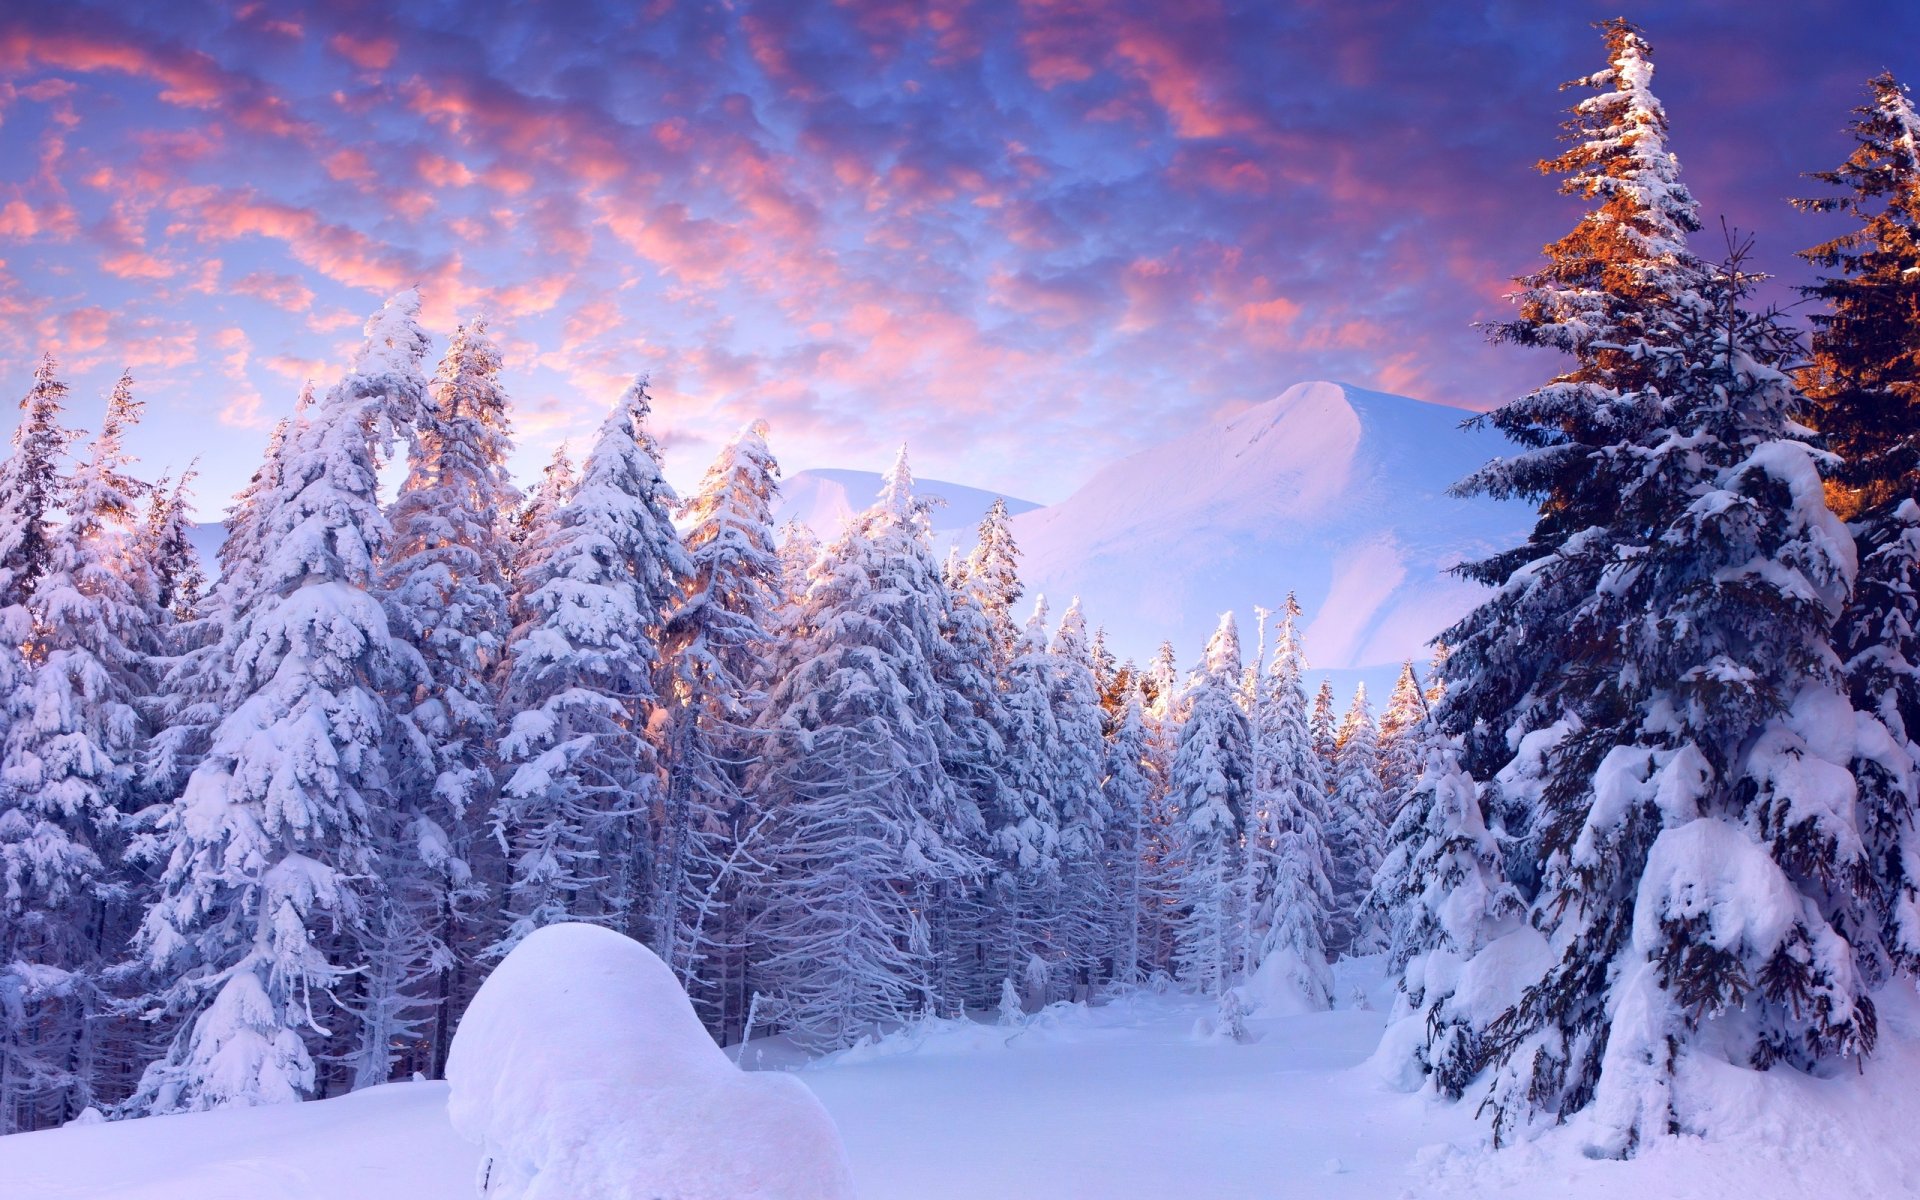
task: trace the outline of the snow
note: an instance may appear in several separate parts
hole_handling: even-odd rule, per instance
[[[1104,626],[1116,654],[1146,662],[1162,638],[1171,637],[1184,662],[1199,653],[1223,610],[1250,612],[1296,589],[1312,623],[1305,634],[1317,669],[1366,671],[1365,680],[1386,688],[1402,659],[1427,657],[1426,641],[1485,595],[1479,587],[1444,574],[1445,567],[1520,541],[1532,516],[1526,504],[1450,498],[1447,489],[1506,447],[1497,432],[1458,429],[1468,412],[1335,382],[1296,383],[1273,399],[1241,409],[1103,467],[1068,498],[1045,507],[1009,500],[1027,596],[1082,597],[1090,623]],[[788,479],[778,520],[798,518],[828,540],[878,489],[877,473],[810,469]],[[992,493],[923,480],[919,489],[951,501],[931,515],[937,541],[957,536],[967,546]]]
[[[1457,1106],[1394,1091],[1369,1066],[1389,998],[1377,958],[1340,963],[1334,1012],[1247,1018],[1252,1044],[1198,1044],[1190,1034],[1214,1003],[1175,992],[1142,991],[1092,1009],[1056,1004],[1012,1026],[933,1021],[780,1076],[767,1071],[754,1079],[807,1086],[838,1124],[862,1200],[974,1200],[981,1196],[1160,1200],[1164,1198],[1350,1200],[1591,1200],[1632,1195],[1687,1200],[1903,1195],[1920,1174],[1920,1150],[1910,1133],[1920,1114],[1920,1005],[1908,984],[1881,993],[1882,1044],[1860,1073],[1822,1080],[1787,1070],[1759,1073],[1693,1057],[1678,1079],[1729,1131],[1722,1142],[1683,1137],[1654,1142],[1629,1162],[1587,1159],[1584,1118],[1535,1140],[1489,1155],[1469,1097]],[[0,1192],[43,1200],[211,1200],[240,1196],[293,1200],[468,1200],[481,1156],[446,1119],[447,1084],[392,1084],[321,1102],[81,1126],[0,1138]],[[778,1042],[749,1046],[747,1062],[782,1060]],[[738,1139],[731,1128],[708,1139],[718,1149]],[[1364,988],[1371,1010],[1352,1007],[1355,988]]]
[[[448,1058],[448,1117],[455,1132],[480,1147],[480,1192],[492,1200],[747,1200],[851,1200],[851,1182],[832,1121],[804,1086],[784,1074],[742,1072],[715,1046],[671,971],[651,951],[621,934],[589,924],[549,925],[530,934],[493,970],[462,1019]]]

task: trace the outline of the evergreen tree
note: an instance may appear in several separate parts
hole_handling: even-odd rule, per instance
[[[1467,737],[1467,765],[1498,770],[1495,816],[1523,821],[1538,881],[1532,916],[1555,947],[1543,972],[1485,1030],[1496,1137],[1594,1105],[1595,1152],[1621,1154],[1693,1120],[1671,1085],[1686,1056],[1712,1052],[1755,1067],[1802,1066],[1872,1048],[1875,1016],[1850,936],[1872,925],[1852,884],[1866,871],[1850,761],[1862,752],[1903,773],[1883,727],[1847,702],[1829,635],[1852,575],[1845,530],[1825,507],[1815,453],[1791,418],[1799,398],[1780,368],[1791,343],[1773,317],[1746,309],[1751,278],[1736,260],[1718,271],[1703,266],[1684,243],[1698,219],[1669,150],[1645,41],[1628,22],[1606,24],[1610,67],[1584,81],[1598,93],[1574,107],[1573,148],[1547,166],[1568,173],[1567,189],[1600,202],[1571,236],[1549,247],[1550,266],[1523,281],[1520,315],[1495,336],[1571,352],[1576,367],[1490,418],[1524,447],[1468,480],[1467,490],[1536,499],[1542,515],[1527,544],[1469,569],[1499,590],[1450,632],[1445,727]]]
[[[1315,751],[1320,755],[1323,764],[1329,773],[1333,771],[1338,747],[1338,725],[1333,687],[1330,679],[1323,678],[1316,693],[1309,721],[1309,726]]]
[[[1007,668],[1004,701],[1005,755],[1000,768],[999,803],[993,811],[989,846],[997,870],[991,882],[995,932],[988,957],[992,973],[1008,984],[1050,971],[1059,941],[1053,928],[1061,912],[1061,822],[1054,765],[1060,753],[1060,736],[1053,699],[1054,664],[1046,648],[1046,599],[1040,596]],[[1043,979],[1039,994],[1022,997],[1033,1008],[1048,1002]]]
[[[144,532],[145,552],[153,577],[152,622],[170,632],[193,623],[200,615],[200,604],[208,582],[190,532],[194,524],[190,489],[196,473],[190,468],[175,480],[163,480],[149,491]],[[164,639],[169,650],[181,649],[170,636]]]
[[[393,530],[380,566],[381,586],[392,629],[417,654],[422,670],[394,702],[408,739],[391,750],[400,770],[398,804],[376,815],[385,887],[368,923],[378,962],[357,1005],[362,1027],[356,1059],[364,1082],[380,1082],[393,1072],[392,1047],[405,1042],[418,1050],[399,1070],[438,1073],[451,1035],[454,1011],[479,983],[473,966],[487,931],[472,859],[487,849],[478,820],[490,809],[498,728],[492,686],[508,637],[506,521],[520,501],[504,466],[511,447],[499,355],[481,320],[458,328],[432,382],[431,403],[418,412],[406,474],[388,516]]]
[[[1249,966],[1277,977],[1306,1008],[1323,1009],[1331,1004],[1332,984],[1326,956],[1326,939],[1335,902],[1324,825],[1326,781],[1320,758],[1313,748],[1304,685],[1306,658],[1296,623],[1301,611],[1293,595],[1288,595],[1270,664],[1261,681],[1251,719],[1254,749],[1253,802],[1245,835]]]
[[[1814,424],[1841,460],[1829,483],[1829,500],[1851,527],[1859,566],[1853,594],[1834,635],[1856,708],[1875,714],[1920,764],[1920,119],[1905,88],[1885,72],[1870,81],[1871,101],[1855,110],[1853,153],[1841,167],[1812,175],[1840,194],[1796,203],[1812,211],[1844,214],[1858,227],[1801,254],[1825,275],[1803,292],[1828,304],[1828,312],[1813,314],[1812,363],[1804,373]],[[1920,969],[1920,851],[1914,790],[1867,758],[1852,764],[1862,790],[1862,821],[1873,871],[1880,951],[1909,973]]]
[[[0,764],[0,1006],[0,1131],[65,1121],[93,1103],[109,995],[104,975],[116,945],[128,934],[131,897],[122,880],[119,859],[146,731],[140,710],[148,683],[150,582],[139,549],[134,513],[144,488],[130,476],[122,437],[140,415],[129,376],[123,375],[110,397],[101,431],[56,498],[66,517],[45,542],[46,563],[24,605],[32,634],[25,644],[24,686],[7,697],[6,734]]]
[[[1153,885],[1154,847],[1151,809],[1155,784],[1150,759],[1151,749],[1140,697],[1137,691],[1129,697],[1113,735],[1106,747],[1106,769],[1102,783],[1103,801],[1112,818],[1107,833],[1108,870],[1112,888],[1112,934],[1109,951],[1114,979],[1123,983],[1140,983],[1151,961],[1150,947],[1142,936],[1154,917],[1151,911],[1163,901]]]
[[[676,499],[663,477],[646,425],[651,406],[644,378],[629,386],[602,425],[572,493],[529,535],[516,588],[520,620],[509,645],[502,704],[510,722],[498,745],[504,775],[494,804],[493,829],[510,858],[505,931],[492,953],[504,954],[536,928],[564,920],[580,920],[638,932],[649,912],[651,818],[661,801],[660,763],[649,725],[660,703],[655,685],[660,627],[691,569],[669,516]]]
[[[1424,768],[1426,756],[1423,736],[1426,728],[1427,700],[1411,661],[1404,663],[1379,721],[1378,756],[1384,806],[1381,811],[1383,823],[1391,827],[1413,783]]]
[[[1055,993],[1058,999],[1077,993],[1081,998],[1103,970],[1108,937],[1105,925],[1111,914],[1111,887],[1102,853],[1112,815],[1100,786],[1106,761],[1104,722],[1084,617],[1076,597],[1061,620],[1048,647],[1049,689],[1056,749],[1049,762],[1053,805],[1059,824],[1061,890],[1057,912],[1063,960],[1069,974]]]
[[[1470,1085],[1484,1057],[1479,1038],[1496,1013],[1484,1011],[1477,986],[1462,986],[1465,966],[1490,942],[1521,927],[1526,904],[1504,877],[1500,843],[1486,825],[1478,786],[1466,775],[1450,742],[1428,742],[1427,758],[1390,835],[1391,847],[1373,883],[1368,908],[1390,917],[1387,964],[1398,975],[1387,1043],[1403,1053],[1410,1078],[1429,1078],[1439,1094],[1457,1100]],[[1531,929],[1517,935],[1537,941]]]
[[[388,526],[378,507],[376,439],[397,432],[396,418],[420,389],[418,344],[392,335],[390,316],[403,297],[372,319],[353,369],[281,444],[270,482],[253,500],[259,556],[221,596],[232,605],[218,648],[221,716],[182,791],[156,822],[165,865],[136,947],[161,984],[151,1002],[156,1015],[187,1016],[164,1059],[149,1066],[133,1105],[155,1112],[291,1101],[314,1089],[316,1068],[303,1032],[326,1029],[333,991],[364,965],[356,938],[378,884],[374,815],[391,801],[382,748],[388,737],[385,697],[410,675],[415,661],[390,637],[385,614],[369,588]]]
[[[769,996],[776,1019],[808,1046],[842,1045],[882,1022],[927,1010],[936,1004],[925,904],[941,885],[977,877],[982,864],[965,846],[983,831],[942,768],[941,742],[945,695],[935,673],[944,594],[904,451],[888,473],[878,502],[849,525],[816,566],[792,646],[763,712],[763,754],[750,776],[751,791],[775,815],[768,831],[771,874],[755,891],[753,986]]]
[[[1012,613],[1024,591],[1018,577],[1019,550],[1011,532],[1011,518],[1003,498],[996,497],[979,525],[977,541],[967,559],[965,574],[969,588],[987,619],[994,652],[995,676],[1003,676],[1018,648],[1021,631]]]
[[[1363,684],[1357,686],[1352,703],[1339,728],[1328,808],[1326,833],[1332,868],[1332,919],[1329,925],[1328,950],[1336,955],[1372,952],[1375,932],[1361,913],[1362,904],[1385,850],[1386,827],[1380,819],[1382,786],[1378,770],[1377,731]]]
[[[21,416],[12,438],[13,451],[0,469],[0,588],[0,607],[23,604],[51,563],[54,517],[64,485],[60,462],[73,436],[59,424],[68,388],[57,376],[57,365],[51,354],[45,354],[35,371],[33,386],[20,403]]]
[[[1243,874],[1241,836],[1253,798],[1253,752],[1250,728],[1236,700],[1243,668],[1233,614],[1227,613],[1208,645],[1206,657],[1191,691],[1170,774],[1171,803],[1179,814],[1183,866],[1180,878],[1182,909],[1175,929],[1177,965],[1181,979],[1203,994],[1216,995],[1231,984],[1243,954],[1240,880]]]
[[[765,815],[750,804],[743,782],[756,751],[752,727],[763,697],[756,688],[769,658],[780,567],[771,514],[779,493],[779,466],[765,443],[766,424],[757,420],[723,447],[683,512],[689,569],[680,601],[664,629],[666,728],[663,738],[668,779],[659,845],[659,903],[654,944],[725,1042],[739,1037],[747,1014],[743,896],[757,867],[757,832]]]

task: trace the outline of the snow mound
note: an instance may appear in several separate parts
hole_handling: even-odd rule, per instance
[[[1291,950],[1278,950],[1269,954],[1239,989],[1251,1015],[1272,1017],[1300,1015],[1329,1009],[1332,990],[1332,971],[1324,960],[1312,961]]]
[[[478,1194],[494,1200],[851,1200],[851,1176],[835,1125],[807,1087],[789,1075],[743,1073],[714,1045],[669,969],[645,947],[617,933],[586,924],[560,924],[537,930],[513,950],[485,982],[461,1022],[450,1051],[448,1115],[457,1133],[482,1147]]]

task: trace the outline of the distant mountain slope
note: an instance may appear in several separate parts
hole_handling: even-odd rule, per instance
[[[836,534],[852,514],[867,509],[879,494],[882,476],[875,472],[841,469],[812,469],[795,472],[783,482],[781,503],[775,515],[779,523],[798,518],[825,539]],[[919,495],[945,501],[930,513],[936,535],[973,531],[998,493],[933,479],[917,479],[914,484]],[[1040,507],[1032,502],[1006,496],[1008,510],[1015,514],[1027,513]]]
[[[1111,464],[1063,502],[1022,515],[1013,523],[1028,587],[1062,603],[1077,593],[1094,621],[1105,624],[1116,653],[1143,657],[1170,636],[1184,664],[1194,661],[1223,609],[1237,612],[1248,654],[1254,646],[1254,605],[1277,609],[1292,588],[1309,616],[1308,651],[1316,668],[1375,669],[1426,654],[1425,641],[1471,607],[1482,589],[1445,574],[1445,567],[1511,542],[1529,527],[1526,505],[1453,499],[1445,489],[1490,457],[1511,449],[1497,433],[1461,430],[1462,411],[1335,383],[1298,383],[1272,400]]]

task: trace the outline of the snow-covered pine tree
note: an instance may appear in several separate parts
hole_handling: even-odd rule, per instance
[[[1157,649],[1144,680],[1149,723],[1153,726],[1177,728],[1180,717],[1183,694],[1176,652],[1170,640],[1163,640]]]
[[[1004,499],[996,496],[980,523],[976,542],[966,561],[965,576],[969,589],[987,618],[994,651],[994,675],[1003,678],[1021,641],[1021,628],[1012,614],[1024,591],[1018,576],[1019,551],[1011,530],[1011,518]]]
[[[1429,1078],[1438,1094],[1458,1100],[1484,1062],[1480,1038],[1501,1009],[1500,996],[1514,990],[1516,981],[1485,976],[1501,974],[1501,965],[1527,962],[1521,954],[1480,962],[1474,975],[1466,974],[1467,964],[1494,939],[1511,935],[1529,949],[1545,953],[1544,941],[1524,924],[1526,904],[1504,876],[1501,845],[1485,823],[1478,787],[1461,767],[1455,747],[1446,740],[1428,739],[1427,759],[1390,834],[1390,848],[1374,881],[1367,907],[1388,919],[1388,965],[1397,974],[1396,995],[1382,1051],[1408,1091]]]
[[[538,551],[536,534],[549,528],[554,512],[571,498],[578,483],[578,473],[565,442],[556,447],[540,476],[527,491],[512,516],[508,528],[508,539],[511,550],[508,575],[513,585],[514,606],[510,606],[510,618],[517,623],[523,616],[516,602],[532,589],[520,586],[520,580],[532,573],[533,557]]]
[[[380,587],[393,632],[417,653],[422,671],[393,701],[407,739],[392,748],[398,803],[376,815],[385,887],[368,920],[374,963],[357,1003],[363,1025],[356,1060],[364,1082],[382,1081],[393,1071],[439,1074],[458,1010],[479,983],[479,953],[497,929],[471,860],[488,849],[481,822],[491,808],[498,728],[493,683],[507,641],[507,520],[521,502],[504,465],[511,446],[499,353],[478,318],[459,326],[432,382],[429,404],[418,410],[406,475],[388,514],[393,531],[380,563]],[[399,1062],[390,1061],[401,1044],[409,1048]]]
[[[1376,950],[1377,931],[1364,919],[1362,904],[1385,851],[1386,829],[1381,817],[1383,787],[1379,776],[1377,730],[1363,683],[1359,685],[1339,728],[1327,806],[1326,837],[1331,860],[1333,905],[1327,948],[1334,956]]]
[[[1704,267],[1684,242],[1698,221],[1669,151],[1645,39],[1625,20],[1606,23],[1610,67],[1584,81],[1598,93],[1575,106],[1571,149],[1548,167],[1568,173],[1567,190],[1601,202],[1572,235],[1549,248],[1550,266],[1523,282],[1520,317],[1495,332],[1499,339],[1571,352],[1575,368],[1490,418],[1526,448],[1471,477],[1465,490],[1539,500],[1542,515],[1528,544],[1470,568],[1500,590],[1450,632],[1445,727],[1468,736],[1469,761],[1497,767],[1503,802],[1528,813],[1540,880],[1533,916],[1555,947],[1544,970],[1486,1030],[1496,1137],[1592,1106],[1595,1153],[1621,1154],[1698,1120],[1672,1085],[1688,1056],[1714,1053],[1751,1066],[1799,1065],[1870,1050],[1876,1029],[1867,976],[1849,939],[1874,923],[1853,884],[1866,872],[1851,761],[1868,756],[1896,776],[1912,769],[1882,725],[1847,701],[1829,634],[1852,581],[1851,539],[1824,502],[1817,455],[1790,416],[1801,399],[1779,367],[1791,344],[1777,321],[1745,308],[1752,276]]]
[[[989,812],[989,852],[995,868],[988,882],[989,916],[985,933],[987,973],[1005,981],[1026,980],[1035,961],[1050,971],[1059,951],[1054,927],[1061,914],[1061,823],[1056,801],[1057,776],[1052,765],[1059,752],[1059,734],[1053,702],[1054,665],[1046,645],[1046,599],[1040,596],[1007,666],[1003,701],[1004,755],[999,770],[998,804]],[[1022,997],[1034,1008],[1047,1002],[1045,994]]]
[[[343,1034],[333,990],[362,969],[358,934],[379,880],[374,815],[391,801],[384,754],[389,713],[384,699],[416,669],[412,654],[391,637],[383,607],[370,592],[377,553],[390,531],[377,503],[377,444],[403,432],[421,389],[418,342],[395,334],[417,300],[402,295],[368,322],[368,336],[350,370],[282,441],[273,468],[251,500],[250,562],[220,589],[222,640],[216,648],[220,718],[182,791],[155,821],[164,868],[135,945],[159,984],[149,1001],[154,1017],[186,1017],[163,1060],[150,1065],[130,1106],[139,1111],[160,1112],[291,1101],[313,1091],[316,1075],[305,1033]]]
[[[1215,995],[1231,985],[1244,960],[1244,918],[1241,913],[1242,833],[1253,798],[1254,767],[1251,731],[1237,700],[1243,668],[1233,613],[1225,613],[1207,647],[1205,659],[1188,694],[1187,709],[1169,776],[1170,804],[1177,810],[1181,841],[1181,909],[1175,924],[1176,963],[1181,980],[1202,994]]]
[[[1325,941],[1335,902],[1331,884],[1332,868],[1324,827],[1327,787],[1323,765],[1313,747],[1304,681],[1307,664],[1297,622],[1301,609],[1291,592],[1282,611],[1270,665],[1263,674],[1250,720],[1254,747],[1253,801],[1245,836],[1249,971],[1261,973],[1268,992],[1281,988],[1304,1008],[1323,1009],[1331,1004],[1332,988]]]
[[[1800,255],[1825,274],[1804,293],[1826,303],[1829,311],[1813,313],[1812,362],[1802,377],[1813,405],[1812,422],[1841,461],[1830,479],[1829,500],[1849,525],[1856,544],[1859,577],[1834,635],[1856,707],[1874,713],[1920,762],[1920,122],[1909,93],[1888,73],[1870,80],[1871,101],[1854,111],[1854,152],[1842,166],[1812,176],[1840,193],[1798,203],[1801,208],[1849,216],[1858,226]],[[1907,972],[1920,971],[1920,843],[1914,794],[1866,760],[1853,765],[1862,788],[1863,824],[1877,887],[1878,940],[1885,954]]]
[[[167,633],[161,640],[167,652],[176,653],[183,649],[174,633],[197,620],[208,581],[198,552],[191,539],[193,520],[191,488],[196,472],[191,467],[175,479],[163,479],[150,490],[144,528],[145,552],[154,579],[152,622]]]
[[[101,430],[55,498],[66,517],[46,542],[46,563],[24,605],[33,632],[27,641],[24,686],[8,695],[4,747],[0,754],[0,1000],[0,1131],[62,1123],[90,1105],[108,1102],[99,1089],[105,1041],[121,1032],[109,1021],[109,986],[104,976],[131,929],[134,898],[121,872],[125,814],[130,811],[147,729],[142,714],[154,642],[148,616],[153,590],[138,535],[136,508],[145,487],[129,475],[123,436],[140,417],[129,374],[121,376],[109,399]]]
[[[1105,775],[1101,785],[1105,805],[1111,817],[1106,840],[1107,870],[1112,889],[1109,949],[1113,978],[1123,984],[1139,983],[1144,978],[1151,958],[1142,935],[1149,922],[1149,908],[1162,902],[1152,879],[1154,848],[1151,806],[1155,784],[1150,757],[1152,750],[1138,690],[1127,698],[1121,717],[1106,747]]]
[[[1390,829],[1412,785],[1424,768],[1426,748],[1423,742],[1426,730],[1427,705],[1426,696],[1410,659],[1403,665],[1378,724],[1378,762],[1382,791],[1381,821]]]
[[[662,798],[661,771],[651,723],[660,703],[655,683],[660,625],[678,599],[690,565],[669,517],[676,499],[663,477],[646,425],[651,409],[645,378],[634,381],[601,426],[574,489],[529,536],[522,555],[524,573],[515,580],[519,621],[509,645],[502,702],[509,723],[498,744],[504,777],[493,807],[493,830],[510,859],[505,932],[490,952],[503,955],[534,929],[560,921],[581,920],[639,933],[651,911],[651,820]]]
[[[776,531],[780,571],[779,578],[777,631],[784,637],[793,631],[811,584],[811,572],[822,556],[822,545],[810,526],[796,519],[789,519]]]
[[[876,504],[848,525],[815,567],[793,644],[763,712],[763,754],[750,776],[750,791],[773,814],[766,856],[774,871],[754,890],[752,987],[768,997],[777,1020],[809,1046],[841,1045],[882,1023],[934,1007],[934,976],[924,903],[942,883],[972,879],[984,865],[965,845],[983,832],[942,768],[940,738],[945,696],[935,671],[944,595],[904,450],[888,473]]]
[[[679,976],[722,1043],[739,1040],[747,1017],[745,914],[742,898],[759,866],[759,828],[766,815],[751,804],[744,790],[745,775],[757,752],[752,728],[763,698],[756,682],[765,675],[780,584],[772,514],[779,490],[779,467],[766,442],[767,423],[756,420],[723,447],[683,511],[689,569],[681,600],[663,628],[666,793],[656,855],[658,873],[654,947]]]
[[[1112,815],[1101,787],[1106,761],[1104,722],[1084,616],[1077,596],[1063,615],[1047,649],[1055,749],[1048,765],[1053,778],[1051,790],[1058,820],[1061,889],[1057,923],[1065,972],[1052,998],[1082,998],[1103,973],[1112,917],[1112,882],[1108,877],[1103,851]]]
[[[1003,808],[1006,717],[998,678],[991,622],[966,580],[966,565],[952,552],[942,579],[946,606],[942,641],[936,661],[936,678],[943,690],[945,715],[941,751],[942,766],[963,805],[981,818],[967,848],[986,858],[995,817]],[[968,1007],[991,1007],[1005,976],[991,968],[991,935],[997,924],[993,918],[990,872],[975,881],[941,883],[927,912],[934,956],[936,993],[946,1013],[956,1014]]]
[[[1332,680],[1323,677],[1314,699],[1309,721],[1313,745],[1330,777],[1334,769],[1338,746],[1338,722]]]
[[[35,371],[33,386],[20,402],[21,417],[12,437],[13,451],[0,469],[0,581],[6,589],[0,596],[0,606],[22,604],[50,563],[52,534],[64,479],[60,464],[73,435],[60,424],[68,388],[58,377],[56,361],[50,353],[43,356]]]

